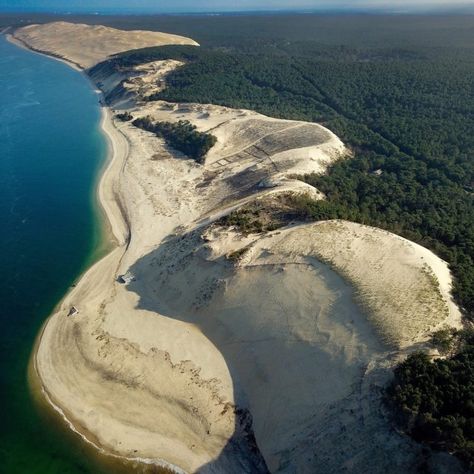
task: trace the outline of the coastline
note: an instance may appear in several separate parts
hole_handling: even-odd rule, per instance
[[[120,197],[115,185],[128,158],[129,154],[129,144],[125,136],[116,127],[113,121],[111,109],[104,105],[101,105],[101,118],[100,127],[101,131],[106,137],[108,150],[106,159],[103,169],[98,172],[100,177],[96,192],[99,203],[104,214],[111,233],[116,241],[118,246],[123,246],[127,244],[130,237],[130,226],[126,215],[120,202]],[[99,90],[101,98],[103,104],[103,94]],[[92,86],[92,81],[88,78]],[[86,73],[82,73],[87,77]]]
[[[216,394],[213,380],[196,378],[193,357],[186,357],[188,347],[183,347],[185,355],[179,355],[175,366],[168,352],[154,349],[141,354],[145,364],[159,371],[155,364],[160,364],[174,376],[180,377],[181,391],[186,389],[191,377],[205,395],[199,394],[206,405],[208,400],[217,399],[218,403],[212,410],[221,419],[217,422],[218,430],[213,441],[202,452],[194,453],[194,444],[181,441],[180,437],[168,440],[159,430],[155,432],[157,417],[162,422],[158,409],[151,418],[147,415],[149,427],[141,429],[133,426],[125,448],[112,437],[115,429],[128,429],[128,424],[113,428],[102,422],[97,426],[92,418],[92,426],[85,425],[82,409],[87,403],[86,397],[73,407],[68,404],[77,394],[71,393],[72,386],[45,384],[45,377],[50,382],[56,378],[54,363],[61,360],[59,352],[51,352],[51,346],[62,345],[62,341],[76,324],[65,317],[76,299],[84,298],[90,304],[89,308],[80,305],[80,312],[92,315],[97,310],[102,314],[102,303],[97,304],[98,297],[102,300],[116,291],[115,287],[120,267],[125,267],[130,261],[123,262],[123,258],[129,247],[131,234],[125,209],[129,210],[130,200],[129,182],[123,190],[119,182],[128,157],[129,148],[126,136],[113,123],[111,110],[102,104],[100,126],[108,141],[108,156],[101,170],[96,194],[108,228],[116,245],[77,278],[75,286],[67,292],[44,323],[37,336],[31,356],[29,380],[33,392],[40,396],[42,404],[83,440],[86,446],[91,446],[99,459],[104,458],[106,464],[115,459],[111,472],[117,472],[115,464],[132,463],[132,467],[139,467],[140,471],[151,465],[152,472],[179,473],[194,472],[198,466],[204,465],[219,454],[234,430],[235,413],[231,411],[222,419],[221,411],[228,406],[227,398],[222,399]],[[230,375],[222,357],[214,346],[207,347],[209,343],[204,335],[197,329],[185,324],[184,335],[191,337],[191,346],[194,353],[199,352],[197,359],[212,360],[232,402]],[[97,88],[91,78],[68,61],[17,43],[10,37],[9,42],[30,51],[63,62],[82,74],[97,92]],[[168,424],[187,415],[189,407],[176,407],[165,419]],[[199,434],[192,434],[192,439],[203,441],[207,422],[203,423],[199,417]],[[183,337],[183,325],[179,323],[166,337]],[[197,166],[187,163],[179,163],[175,171],[192,168],[197,174]],[[81,318],[89,331],[99,320]],[[125,338],[114,339],[126,351],[129,344]],[[107,333],[101,332],[100,343],[106,338],[106,346],[109,342]],[[147,403],[149,388],[145,387],[143,403]],[[164,231],[169,232],[176,224],[165,224]],[[127,194],[126,201],[122,203],[119,189]],[[120,424],[120,416],[113,420],[109,419],[115,425]],[[81,359],[81,363],[87,365],[90,361]],[[56,388],[60,388],[60,392],[52,393]],[[150,439],[142,438],[146,432]],[[148,372],[148,368],[143,365],[143,371]],[[105,399],[96,394],[97,400]],[[153,395],[151,403],[157,403]],[[79,354],[83,349],[78,345]],[[66,404],[63,397],[70,400]],[[77,409],[81,415],[77,417]],[[132,254],[138,250],[134,248]]]
[[[14,36],[14,32],[9,32],[5,33],[6,40],[18,47],[44,56],[62,62],[66,64],[75,70],[84,74],[84,70],[76,63],[60,56],[49,53],[32,47],[20,39]],[[2,31],[0,34],[4,34]]]
[[[97,94],[101,117],[99,125],[100,132],[105,136],[107,145],[106,157],[103,164],[97,172],[97,184],[95,188],[95,201],[99,207],[97,211],[101,216],[101,225],[106,231],[102,234],[100,246],[104,245],[105,254],[97,259],[91,255],[91,264],[87,266],[86,270],[77,276],[76,285],[83,283],[87,280],[91,272],[105,264],[110,266],[109,258],[113,261],[112,265],[119,266],[130,238],[130,227],[117,189],[119,177],[129,155],[129,144],[127,139],[114,124],[112,117],[113,113],[111,109],[105,105],[103,92],[99,90],[93,81],[81,67],[72,61],[30,47],[9,33],[4,36],[11,44],[28,51],[63,63],[82,75]],[[115,453],[104,448],[91,432],[80,426],[68,412],[55,403],[42,381],[37,365],[37,354],[45,330],[51,318],[70,296],[74,292],[74,288],[66,293],[57,304],[50,315],[43,323],[33,345],[28,368],[28,382],[36,404],[43,405],[40,409],[49,409],[54,416],[60,418],[66,427],[86,444],[94,449],[96,456],[105,456],[106,460],[114,459],[123,463],[138,463],[144,465],[151,465],[163,469],[163,473],[172,472],[178,474],[187,474],[177,466],[163,460],[135,457],[129,457]],[[126,469],[134,466],[119,466]]]
[[[197,105],[181,108],[178,103],[176,113],[190,118],[206,132],[213,122],[219,142],[203,168],[166,149],[149,135],[125,123],[114,124],[110,109],[102,106],[101,129],[108,141],[108,155],[99,174],[96,194],[109,230],[117,245],[83,274],[43,325],[32,355],[32,372],[37,376],[45,400],[70,427],[99,452],[117,459],[166,467],[182,473],[175,463],[192,472],[216,461],[223,452],[220,470],[200,472],[241,472],[222,468],[230,457],[235,463],[248,458],[248,452],[236,450],[237,440],[250,437],[237,411],[241,408],[238,390],[244,387],[254,404],[249,411],[254,416],[256,439],[270,469],[278,465],[278,453],[291,446],[289,426],[299,438],[303,433],[300,424],[314,415],[312,409],[283,406],[289,415],[285,425],[280,424],[283,411],[275,407],[270,418],[267,409],[275,401],[265,398],[273,392],[297,400],[288,387],[301,387],[310,398],[319,384],[310,384],[306,379],[320,380],[325,374],[311,372],[313,364],[299,366],[297,351],[285,349],[288,341],[299,343],[303,352],[321,342],[312,338],[321,332],[317,324],[326,324],[324,307],[314,319],[314,301],[331,306],[333,298],[313,271],[327,271],[318,263],[296,272],[308,255],[317,255],[316,249],[302,246],[313,238],[318,225],[298,225],[259,237],[243,237],[213,230],[195,233],[198,220],[206,216],[204,228],[243,203],[234,199],[234,206],[222,205],[230,196],[219,187],[219,179],[208,181],[205,172],[222,170],[235,175],[242,169],[220,162],[227,145],[226,158],[244,150],[230,139],[241,128],[245,131],[257,113]],[[372,346],[377,339],[361,318],[359,322],[341,320],[327,331],[345,349],[353,346],[344,339],[348,327],[362,338],[353,356],[330,371],[337,375],[330,385],[334,387],[344,379],[351,388],[356,381],[367,386],[370,373],[359,379],[364,354],[383,351]],[[320,287],[320,294],[310,297],[305,307],[306,293],[297,298],[303,319],[294,318],[275,335],[267,349],[260,336],[271,336],[282,308],[271,314],[271,299],[260,309],[261,295],[252,291],[263,283],[278,294],[297,294],[299,289]],[[299,369],[288,371],[305,377],[269,384],[268,379],[280,368],[275,353]],[[372,239],[375,232],[381,235],[380,248],[384,251],[395,243],[392,235],[356,225],[347,243],[353,244],[355,234]],[[230,303],[237,309],[243,300],[252,302],[247,312],[239,310],[236,327],[229,326],[229,313],[218,313]],[[132,113],[152,113],[166,121],[172,112],[151,103]],[[323,152],[321,169],[337,155],[338,138],[329,136],[334,143]],[[259,190],[250,198],[296,189],[292,182],[282,181],[278,189]],[[263,383],[254,375],[255,359],[243,360],[240,355],[249,351],[259,355]],[[126,286],[117,282],[118,276],[131,269],[138,281]],[[284,132],[292,123],[269,118],[259,119],[267,125],[273,124]],[[328,402],[346,398],[346,387],[326,394]],[[245,251],[243,260],[231,266],[228,257],[237,249]],[[310,163],[310,153],[299,147],[299,165]],[[219,283],[225,288],[225,299],[211,299]],[[77,304],[81,314],[76,318],[67,318],[69,309]],[[281,271],[272,275],[259,269],[277,265]],[[199,319],[204,314],[212,314],[215,320]],[[201,275],[203,286],[192,286]],[[288,150],[278,155],[284,164]],[[308,453],[304,451],[294,458],[300,461]],[[306,354],[304,360],[314,359],[314,354]],[[295,232],[290,243],[284,237]],[[401,289],[400,281],[388,280]],[[234,452],[226,450],[229,439]],[[380,301],[380,292],[370,296]],[[354,435],[360,427],[354,420]],[[296,415],[298,427],[291,427]],[[362,279],[357,274],[353,286]],[[259,314],[264,316],[255,328]],[[240,192],[244,179],[236,187]],[[349,286],[340,292],[349,294]],[[239,387],[239,377],[246,379]],[[131,152],[132,158],[123,173]],[[416,253],[410,244],[408,252]]]

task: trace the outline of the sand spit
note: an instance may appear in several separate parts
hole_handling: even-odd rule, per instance
[[[380,394],[394,364],[404,352],[420,346],[435,326],[458,323],[460,317],[449,296],[451,280],[446,264],[425,249],[378,229],[339,221],[290,226],[265,234],[242,235],[215,222],[221,217],[258,198],[285,192],[319,192],[290,177],[293,173],[323,170],[346,151],[339,138],[317,124],[269,118],[251,111],[196,104],[142,103],[136,90],[132,116],[150,115],[157,120],[189,120],[201,130],[211,132],[219,139],[202,166],[179,154],[153,135],[105,115],[104,119],[114,158],[101,179],[99,195],[118,245],[113,251],[85,274],[44,326],[34,363],[46,394],[78,431],[107,451],[125,457],[166,461],[189,473],[298,472],[416,473],[422,450],[410,440],[394,432],[385,415]],[[171,65],[153,65],[149,72],[159,81],[159,71],[169,72]],[[433,454],[433,462],[441,473],[447,461]],[[67,316],[72,305],[80,313]]]
[[[31,25],[17,29],[13,34],[14,37],[33,49],[54,56],[66,59],[84,69],[89,68],[102,61],[114,54],[133,49],[174,44],[199,45],[194,41],[185,37],[166,33],[145,31],[125,31],[98,25],[77,24],[59,21],[51,23],[35,25]]]

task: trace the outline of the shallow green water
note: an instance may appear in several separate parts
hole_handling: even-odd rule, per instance
[[[40,412],[32,401],[27,381],[28,361],[36,334],[47,316],[79,274],[98,252],[101,234],[94,198],[94,190],[100,168],[104,162],[106,151],[105,139],[99,129],[100,113],[97,96],[84,77],[60,62],[17,48],[0,36],[0,266],[2,277],[0,288],[0,471],[7,473],[79,473],[100,471],[85,454],[80,443],[76,442],[49,417]]]

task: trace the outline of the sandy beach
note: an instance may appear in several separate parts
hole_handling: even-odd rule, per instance
[[[111,252],[92,266],[62,301],[43,327],[33,360],[45,397],[86,440],[114,455],[172,467],[178,472],[224,473],[259,472],[341,472],[342,468],[367,473],[412,473],[421,448],[391,428],[380,394],[394,364],[410,351],[423,346],[432,331],[446,325],[460,328],[461,316],[450,295],[452,280],[446,263],[427,250],[389,232],[340,220],[308,224],[292,223],[266,233],[247,235],[219,219],[255,202],[292,192],[324,198],[317,190],[293,178],[294,173],[323,172],[329,164],[349,153],[336,135],[318,124],[270,118],[252,111],[198,104],[140,103],[136,80],[127,91],[138,95],[129,109],[134,118],[151,115],[154,119],[173,122],[185,119],[218,138],[202,166],[169,148],[160,138],[115,118],[113,110],[103,107],[102,128],[109,142],[110,157],[99,184],[98,195],[116,245]],[[44,45],[73,64],[84,64],[80,53],[64,49],[57,29],[37,27],[34,36],[20,35],[25,44],[45,52]],[[136,74],[164,76],[180,63],[150,64]],[[106,85],[110,90],[124,77],[118,77]],[[95,62],[110,55],[108,50],[95,56]],[[68,317],[73,306],[79,313]]]

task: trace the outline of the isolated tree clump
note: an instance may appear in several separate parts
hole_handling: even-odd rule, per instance
[[[200,164],[204,163],[205,157],[207,153],[217,141],[216,137],[210,134],[197,131],[195,126],[188,121],[181,120],[175,123],[160,121],[154,122],[150,116],[136,119],[132,122],[135,126],[151,132],[164,139],[168,145],[190,157]]]

